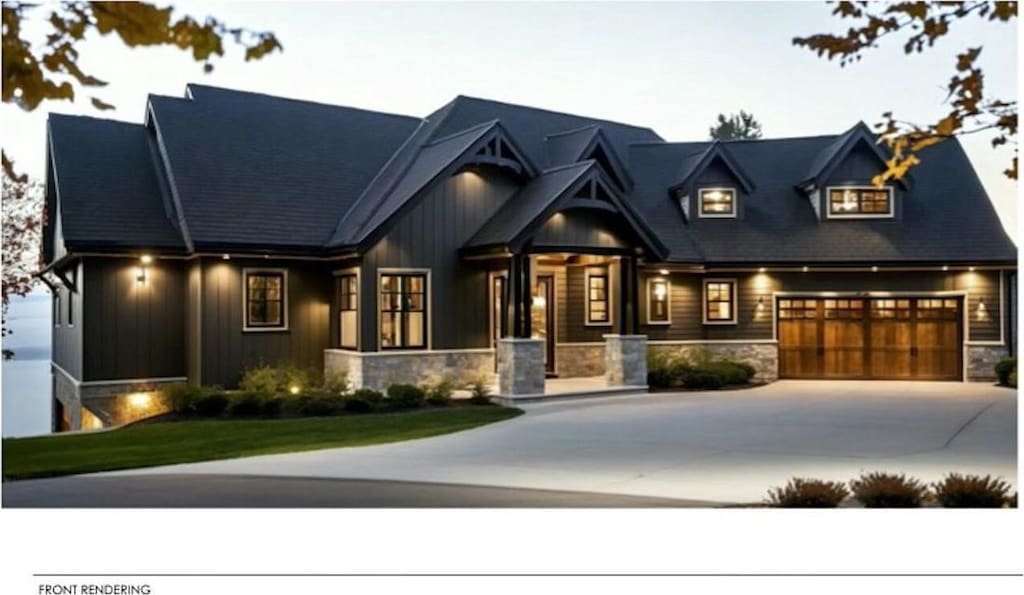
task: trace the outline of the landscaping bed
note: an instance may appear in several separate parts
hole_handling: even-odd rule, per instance
[[[690,390],[696,391],[747,388],[765,384],[752,382],[756,374],[755,367],[745,362],[739,362],[727,359],[714,359],[704,350],[697,350],[689,354],[650,352],[647,360],[648,384],[652,392],[674,392]]]

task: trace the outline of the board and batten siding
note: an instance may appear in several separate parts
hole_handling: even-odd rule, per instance
[[[73,273],[71,269],[76,271],[75,276],[78,292],[72,292],[58,281],[57,290],[60,308],[56,313],[53,306],[54,296],[51,295],[50,311],[56,318],[51,320],[52,334],[52,361],[68,373],[77,379],[82,380],[83,327],[82,266],[81,260],[65,272],[70,277]],[[72,311],[73,325],[67,325],[67,319],[69,300]]]
[[[293,364],[300,367],[323,370],[323,350],[329,347],[330,329],[331,272],[326,265],[293,260],[247,259],[236,258],[230,260],[202,259],[200,314],[201,368],[202,384],[215,384],[230,388],[236,387],[244,370],[264,365]],[[244,268],[287,269],[287,330],[243,332],[243,272]]]
[[[186,362],[186,374],[191,384],[201,384],[201,356],[202,352],[201,335],[201,319],[200,304],[201,300],[202,262],[200,258],[186,264],[185,326]]]
[[[486,176],[466,170],[441,181],[429,190],[404,213],[378,242],[367,251],[362,260],[360,293],[361,351],[376,351],[378,347],[378,270],[383,269],[430,269],[430,345],[432,349],[489,348],[488,271],[478,262],[464,260],[458,251],[520,188],[515,180],[501,173],[488,172]]]
[[[85,257],[80,278],[83,305],[81,319],[84,344],[82,381],[185,377],[184,312],[185,282],[184,260],[156,259],[147,268],[145,282],[138,281],[139,263],[136,258],[113,258]]]
[[[822,292],[892,292],[909,294],[917,292],[924,294],[942,291],[967,291],[968,341],[999,341],[1002,302],[999,291],[1001,274],[997,271],[927,271],[861,272],[755,273],[747,272],[733,273],[722,271],[700,275],[676,273],[669,275],[671,286],[671,325],[646,325],[647,297],[646,279],[660,275],[649,273],[641,275],[641,330],[652,340],[773,340],[773,295],[777,292],[816,294]],[[702,282],[704,278],[735,279],[737,283],[737,323],[726,325],[704,325],[702,319]],[[979,306],[983,301],[985,314],[979,314]],[[764,308],[758,308],[758,301],[763,298]]]
[[[556,250],[562,247],[575,248],[588,247],[606,249],[628,250],[632,245],[623,232],[623,225],[613,219],[621,219],[621,215],[596,210],[571,209],[553,214],[536,232],[532,239],[532,244],[543,249]]]

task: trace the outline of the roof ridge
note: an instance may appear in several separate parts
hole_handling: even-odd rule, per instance
[[[488,121],[477,124],[465,129],[434,139],[428,139],[428,141],[421,144],[420,146],[424,148],[429,147],[475,132],[480,129],[488,128],[500,123],[500,119],[493,119]]]
[[[551,134],[545,135],[545,139],[550,139],[555,137],[566,136],[573,134],[575,134],[587,129],[596,129],[599,133],[600,127],[594,124],[589,124],[587,125],[572,129]]]
[[[47,112],[47,119],[51,119],[55,117],[59,119],[76,119],[80,120],[84,119],[120,125],[131,126],[144,127],[145,124],[110,118],[106,118],[89,115],[69,114],[54,112]]]
[[[186,83],[186,92],[191,87],[210,89],[216,92],[223,92],[262,97],[275,100],[319,106],[336,109],[342,109],[362,112],[370,114],[416,120],[422,120],[423,118],[409,115],[375,110],[334,103],[289,97],[254,91],[235,89],[195,83]],[[174,98],[199,102],[202,100],[193,97]]]
[[[594,117],[568,112],[509,102],[459,94],[456,99],[470,100],[490,103],[538,111],[553,114],[572,117],[580,119],[606,123],[635,129],[648,131],[660,137],[654,129],[648,126],[643,126],[602,118]]]

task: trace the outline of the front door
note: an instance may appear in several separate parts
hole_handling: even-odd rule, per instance
[[[531,312],[531,326],[532,338],[544,340],[544,355],[545,369],[548,374],[554,374],[555,368],[555,350],[554,313],[553,309],[554,299],[554,276],[549,274],[537,275],[533,293]]]

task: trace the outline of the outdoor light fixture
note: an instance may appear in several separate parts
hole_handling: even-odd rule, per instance
[[[949,266],[947,265],[943,265],[942,268],[943,271],[947,271],[949,270]]]
[[[968,270],[971,272],[974,272],[976,269],[976,267],[974,266],[970,266]]]
[[[230,255],[225,253],[225,254],[222,255],[222,259],[225,260],[230,260]]]
[[[298,395],[300,391],[300,387],[296,385],[293,385],[289,388],[289,392],[293,395]]]
[[[133,393],[127,395],[128,404],[133,408],[140,409],[149,407],[151,403],[151,398],[150,394],[143,392]]]
[[[141,283],[145,283],[147,277],[147,273],[148,267],[152,262],[152,258],[149,254],[145,254],[140,257],[140,261],[141,265],[138,269],[136,277],[137,282]]]
[[[977,308],[977,316],[979,320],[985,320],[987,317],[987,310],[983,299],[979,299],[979,302]]]
[[[807,266],[803,266],[801,271],[805,273],[809,271],[809,267]]]
[[[878,272],[878,266],[872,266],[871,269],[872,272]]]
[[[766,268],[764,267],[760,267],[758,270],[759,273],[764,273],[766,272]]]
[[[669,271],[666,269],[660,269],[659,272],[659,274],[664,276],[669,274]]]

